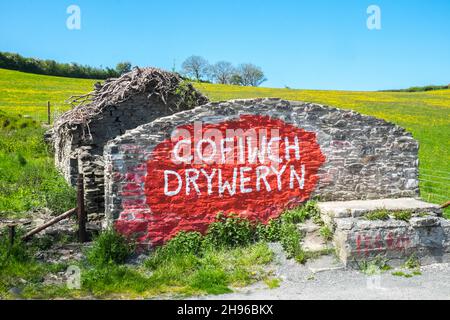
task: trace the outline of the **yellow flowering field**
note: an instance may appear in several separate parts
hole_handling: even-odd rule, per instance
[[[9,70],[0,69],[0,110],[6,111],[17,114],[27,115],[44,120],[47,113],[47,101],[50,101],[53,106],[65,110],[70,107],[63,103],[72,95],[83,94],[92,90],[95,80],[90,80],[50,76],[40,75]]]
[[[450,90],[443,90],[411,93],[407,92],[369,92],[347,91],[305,90],[247,87],[200,83],[194,85],[213,101],[241,98],[271,97],[319,103],[345,109],[350,109],[395,123],[407,129],[420,143],[420,159],[421,187],[422,197],[426,200],[439,203],[450,200]],[[92,89],[95,80],[87,80],[38,75],[0,69],[0,110],[12,113],[46,118],[46,102],[50,101],[57,108],[64,110],[68,108],[63,102],[72,95],[86,93]]]

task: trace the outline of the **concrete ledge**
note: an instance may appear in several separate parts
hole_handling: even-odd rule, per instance
[[[375,211],[381,209],[385,209],[391,211],[409,210],[416,213],[425,212],[430,214],[434,213],[438,215],[442,214],[439,205],[429,203],[413,198],[398,198],[396,199],[387,199],[365,200],[342,201],[322,202],[318,203],[318,206],[321,212],[333,218],[356,217],[364,215],[365,213]]]

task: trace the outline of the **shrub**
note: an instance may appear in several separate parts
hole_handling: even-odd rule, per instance
[[[234,214],[227,215],[220,213],[217,217],[215,222],[210,225],[207,231],[206,237],[206,241],[212,245],[218,247],[230,247],[245,246],[253,243],[256,239],[256,227],[247,219],[242,218]]]
[[[146,262],[147,267],[154,269],[166,261],[173,260],[173,257],[181,255],[192,256],[193,262],[196,257],[201,257],[207,252],[217,249],[243,247],[247,246],[258,241],[269,242],[280,242],[288,257],[293,258],[300,263],[304,263],[307,259],[307,255],[303,250],[300,243],[301,237],[296,225],[308,218],[320,217],[318,214],[318,210],[315,202],[309,202],[304,205],[296,209],[285,212],[277,219],[271,219],[267,224],[257,223],[252,223],[248,219],[242,218],[234,214],[225,214],[221,213],[216,217],[216,221],[210,225],[204,237],[198,232],[180,232],[163,246],[156,249],[152,255]],[[331,230],[323,228],[327,232],[326,236],[330,238]]]
[[[202,235],[198,232],[185,232],[183,231],[178,233],[175,237],[171,239],[163,246],[156,248],[154,252],[149,259],[147,259],[145,263],[147,267],[153,269],[160,265],[166,261],[173,259],[174,257],[183,256],[187,256],[191,255],[193,256],[191,260],[195,260],[195,256],[201,255],[203,250],[204,244],[204,239]]]
[[[4,52],[0,52],[0,68],[15,70],[39,74],[69,77],[95,79],[105,79],[111,77],[116,77],[120,76],[119,70],[108,68],[97,68],[84,65],[80,65],[76,63],[59,63],[53,60],[44,60],[33,58],[27,58],[15,53]]]
[[[270,222],[266,225],[261,224],[257,225],[257,236],[259,240],[273,242],[279,241],[287,255],[288,258],[294,258],[297,262],[302,263],[306,262],[308,255],[301,247],[301,235],[298,230],[296,224],[304,222],[307,219],[313,219],[314,222],[322,226],[321,231],[321,235],[328,240],[332,237],[332,233],[330,229],[324,225],[315,201],[310,201],[299,207],[285,212],[278,219],[269,221]]]
[[[119,234],[115,230],[111,229],[103,232],[93,241],[93,245],[88,251],[86,255],[89,263],[94,266],[105,266],[107,265],[124,263],[128,257],[132,252],[134,248],[124,236]]]
[[[309,216],[308,212],[305,208],[305,206],[300,206],[300,207],[284,212],[281,217],[283,223],[289,223],[296,224],[304,222]]]
[[[169,253],[174,255],[177,254],[194,254],[196,255],[200,253],[202,249],[203,237],[199,232],[179,232],[176,236],[166,243],[164,249]]]
[[[267,224],[263,224],[261,223],[257,224],[256,229],[257,238],[261,241],[272,242],[276,242],[280,240],[280,237],[281,223],[279,219],[271,219]]]

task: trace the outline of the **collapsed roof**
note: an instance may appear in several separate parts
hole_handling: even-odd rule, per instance
[[[125,101],[138,94],[146,94],[148,99],[156,99],[160,101],[173,113],[191,108],[208,103],[208,98],[195,89],[192,84],[182,79],[178,74],[155,68],[140,68],[136,67],[131,71],[124,74],[118,78],[111,78],[102,83],[96,83],[94,91],[84,95],[76,96],[72,96],[67,102],[72,105],[72,109],[61,115],[54,124],[54,128],[57,132],[62,127],[72,127],[72,125],[78,125],[87,126],[91,120],[109,106],[117,105]]]

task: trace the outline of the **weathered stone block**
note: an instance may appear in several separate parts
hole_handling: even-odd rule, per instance
[[[334,241],[338,255],[344,264],[350,266],[357,266],[360,261],[372,260],[379,256],[385,258],[395,265],[400,264],[414,254],[423,264],[450,261],[449,249],[450,245],[450,224],[448,220],[438,217],[442,213],[437,205],[430,204],[414,199],[380,199],[376,200],[339,202],[318,203],[323,220],[335,230]],[[364,215],[379,209],[390,210],[392,214],[388,220],[367,220]],[[411,212],[412,216],[408,221],[394,219],[393,212],[406,210]],[[356,210],[358,214],[348,217],[340,218],[335,216],[344,211],[351,212]],[[358,209],[350,209],[355,205]]]

